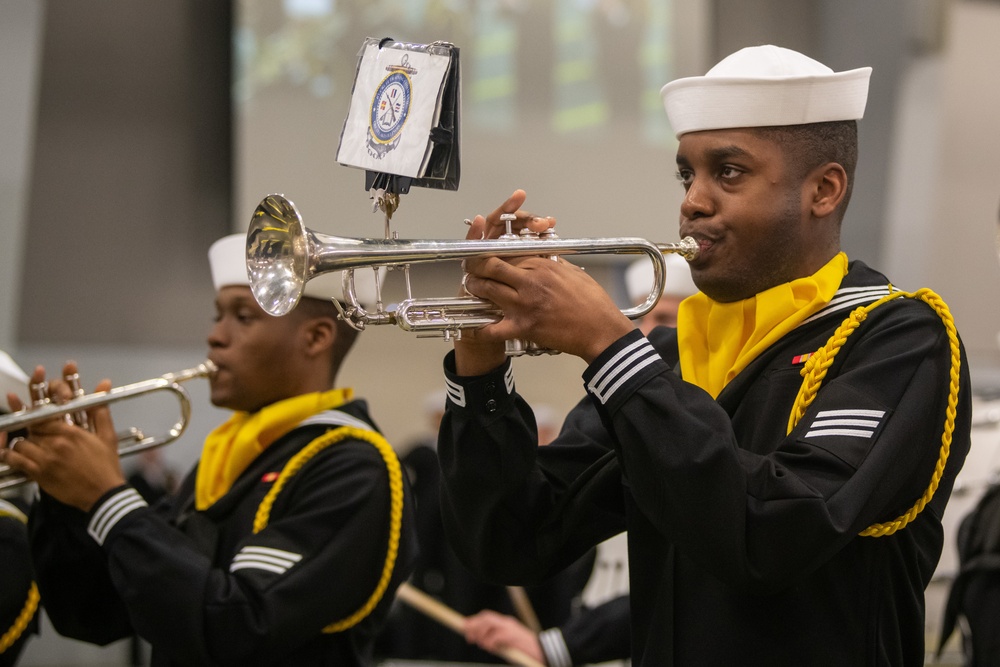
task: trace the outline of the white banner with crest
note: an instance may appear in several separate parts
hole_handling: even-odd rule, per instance
[[[348,116],[345,122],[336,161],[344,165],[384,173],[416,178],[424,177],[432,150],[431,131],[437,125],[441,112],[442,93],[451,62],[449,55],[441,55],[423,45],[409,45],[392,42],[382,47],[375,40],[366,40],[358,68]]]

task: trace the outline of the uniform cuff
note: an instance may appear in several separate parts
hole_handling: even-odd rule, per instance
[[[545,656],[548,667],[572,667],[572,662],[567,645],[559,628],[552,628],[539,633],[538,638],[543,652]]]
[[[650,378],[669,369],[669,365],[663,360],[659,353],[641,332],[634,330],[622,337],[603,352],[593,361],[583,374],[583,378],[587,391],[608,408],[624,399]]]
[[[444,365],[447,402],[454,407],[485,413],[489,415],[503,411],[513,404],[513,396],[515,389],[512,364],[509,358],[494,370],[479,376],[460,376],[455,373],[454,351],[445,357]]]
[[[102,499],[97,502],[92,510],[87,526],[87,532],[99,545],[103,545],[111,531],[121,520],[134,511],[149,506],[135,489],[129,486],[122,486],[108,492]]]

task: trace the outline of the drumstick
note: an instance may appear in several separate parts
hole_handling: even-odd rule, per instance
[[[517,616],[523,624],[537,634],[542,631],[542,627],[533,607],[532,603],[525,589],[520,586],[506,586],[508,595],[516,612]]]
[[[405,582],[398,587],[396,597],[400,600],[459,634],[464,634],[464,623],[466,617],[422,591]],[[496,650],[495,654],[505,659],[511,664],[523,667],[545,667],[545,665],[517,648],[507,647]]]

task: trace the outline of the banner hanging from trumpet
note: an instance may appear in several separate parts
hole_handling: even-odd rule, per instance
[[[460,86],[458,48],[449,43],[439,42],[423,45],[368,38],[364,43],[358,65],[349,112],[344,124],[337,153],[337,163],[367,170],[369,182],[382,174],[403,177],[406,186],[395,191],[404,193],[410,185],[454,190],[458,188],[460,169],[459,135],[460,131]]]

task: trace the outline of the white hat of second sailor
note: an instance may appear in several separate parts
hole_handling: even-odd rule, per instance
[[[250,286],[246,263],[246,234],[237,233],[219,239],[213,243],[208,251],[213,283],[216,290],[229,285]],[[302,296],[322,299],[332,299],[343,300],[342,279],[343,271],[334,271],[319,275],[306,282]],[[362,305],[369,306],[375,304],[376,294],[374,270],[366,268],[354,270],[355,289],[356,295]],[[386,270],[383,266],[379,270],[379,281],[383,280]]]
[[[23,402],[27,402],[29,396],[28,385],[31,379],[19,366],[8,353],[0,350],[0,406],[4,411],[8,411],[7,394],[12,393],[17,395]]]
[[[690,268],[686,260],[676,254],[665,254],[664,259],[667,267],[663,292],[663,296],[674,296],[682,299],[699,292],[691,276]],[[635,303],[646,298],[653,286],[653,267],[651,262],[646,258],[634,260],[627,268],[625,274],[626,285],[628,296],[631,302]]]

